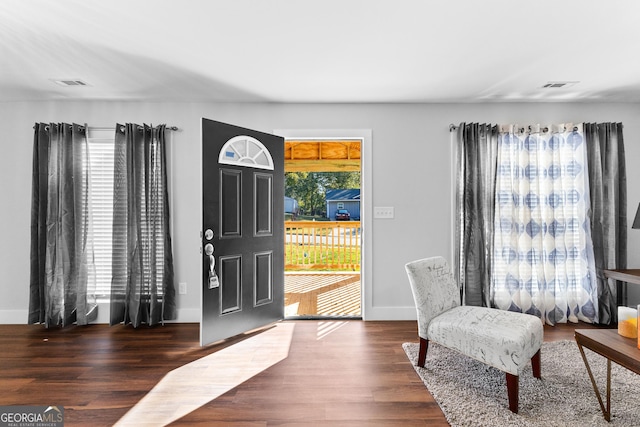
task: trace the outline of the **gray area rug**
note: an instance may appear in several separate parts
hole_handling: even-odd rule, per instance
[[[574,341],[566,341],[543,343],[541,356],[542,380],[532,377],[530,364],[520,376],[519,413],[515,414],[509,411],[505,377],[504,373],[437,344],[430,343],[425,368],[416,367],[418,343],[404,343],[403,347],[410,361],[452,426],[552,426],[573,427],[608,426],[640,426],[640,376],[614,363],[611,372],[611,422],[607,424],[602,414],[578,348]],[[606,406],[606,359],[585,348],[589,362]]]

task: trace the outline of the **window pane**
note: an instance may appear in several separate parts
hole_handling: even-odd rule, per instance
[[[90,196],[93,218],[94,251],[96,271],[96,295],[100,298],[109,298],[112,273],[111,267],[112,249],[113,192],[114,156],[114,138],[107,139],[99,138],[89,138],[89,144],[91,171],[91,187]]]

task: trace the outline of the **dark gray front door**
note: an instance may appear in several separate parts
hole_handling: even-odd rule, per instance
[[[202,277],[202,300],[201,345],[212,343],[284,319],[284,138],[207,119],[202,119],[203,178]]]

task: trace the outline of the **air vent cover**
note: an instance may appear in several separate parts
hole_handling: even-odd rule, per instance
[[[53,82],[59,85],[67,87],[78,86],[90,86],[89,84],[82,80],[78,79],[51,79]]]
[[[541,87],[543,88],[565,88],[570,87],[580,82],[576,81],[552,81],[554,82],[549,82],[546,84]]]

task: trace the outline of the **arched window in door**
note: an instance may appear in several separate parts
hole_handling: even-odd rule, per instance
[[[258,140],[252,137],[244,135],[240,135],[233,138],[226,142],[222,148],[219,155],[219,163],[233,165],[249,167],[261,169],[273,170],[274,166],[272,157],[268,149]]]

